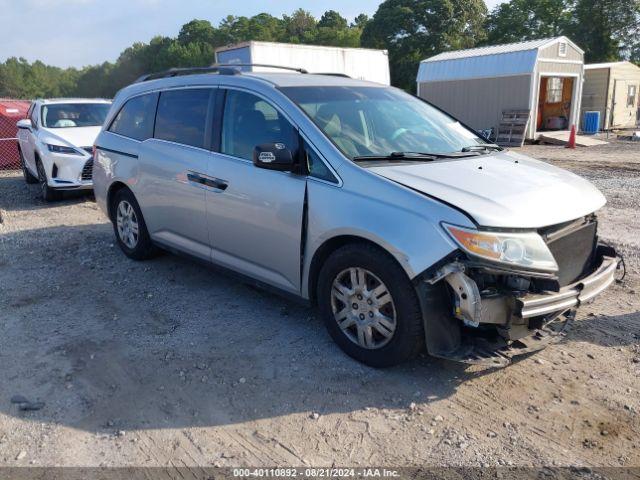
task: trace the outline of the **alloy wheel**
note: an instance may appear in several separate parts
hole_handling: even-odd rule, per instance
[[[363,348],[370,349],[377,349],[386,345],[393,337],[397,324],[397,316],[395,307],[391,294],[385,284],[373,273],[363,268],[353,267],[340,272],[333,281],[331,292],[331,304],[334,318],[345,335],[353,342]]]
[[[133,249],[136,247],[139,239],[139,225],[135,211],[130,203],[123,199],[119,204],[117,209],[116,218],[117,231],[120,239],[128,248]]]

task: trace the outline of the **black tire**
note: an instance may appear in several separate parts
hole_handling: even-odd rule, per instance
[[[424,347],[424,331],[420,305],[414,286],[403,270],[392,257],[381,249],[366,243],[358,243],[344,246],[333,252],[325,262],[319,274],[317,290],[318,305],[326,326],[332,338],[346,354],[367,365],[378,368],[393,366],[405,362],[418,354]],[[365,269],[379,279],[386,287],[391,296],[395,310],[395,330],[386,344],[374,349],[363,347],[350,338],[340,326],[334,316],[331,298],[334,281],[350,268],[358,268]],[[363,306],[360,311],[367,307]]]
[[[28,169],[22,152],[18,146],[19,158],[21,167],[26,184],[34,184],[38,183],[38,178],[32,174]]]
[[[59,200],[61,197],[61,193],[48,185],[46,173],[43,165],[40,159],[36,159],[36,165],[38,173],[38,181],[40,185],[40,189],[42,197],[45,202],[49,202]]]
[[[113,229],[119,246],[125,255],[130,258],[137,261],[147,260],[156,256],[159,250],[153,243],[148,232],[145,221],[138,203],[132,192],[128,188],[123,188],[114,195],[111,207]],[[132,207],[136,222],[138,226],[136,240],[133,245],[125,243],[126,238],[121,236],[118,227],[118,210],[121,206],[128,205]]]

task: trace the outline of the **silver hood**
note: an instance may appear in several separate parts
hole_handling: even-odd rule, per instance
[[[466,212],[481,226],[509,228],[536,228],[553,225],[578,218],[596,211],[606,204],[606,199],[598,189],[588,181],[570,172],[513,152],[497,152],[493,154],[434,162],[372,167],[368,170],[396,182],[448,203]]]

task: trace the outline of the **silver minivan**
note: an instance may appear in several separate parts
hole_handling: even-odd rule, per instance
[[[562,338],[580,306],[612,284],[620,261],[614,249],[598,241],[596,212],[605,204],[605,198],[591,183],[569,172],[494,145],[446,113],[398,89],[335,75],[308,74],[304,71],[246,73],[228,65],[201,69],[176,70],[147,76],[118,93],[95,145],[93,181],[97,202],[112,222],[121,251],[134,260],[150,259],[159,249],[180,252],[232,271],[265,285],[317,304],[330,335],[348,355],[378,368],[403,362],[425,348],[433,356],[471,363],[505,366],[514,355],[534,351]]]

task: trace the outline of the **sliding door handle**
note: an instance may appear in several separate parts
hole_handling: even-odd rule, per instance
[[[206,185],[223,191],[228,187],[228,183],[226,181],[218,179],[207,179],[207,181]]]
[[[212,177],[206,176],[191,172],[187,174],[188,180],[192,182],[212,188],[223,191],[228,187],[228,183],[226,181]]]

